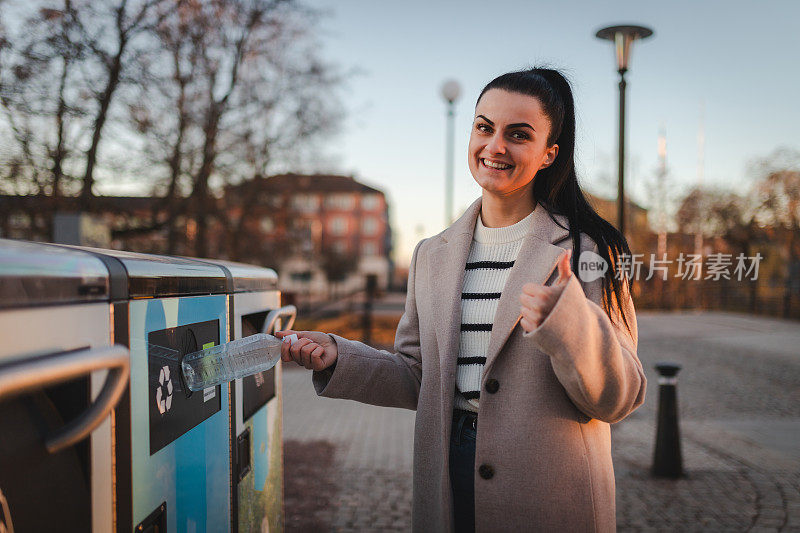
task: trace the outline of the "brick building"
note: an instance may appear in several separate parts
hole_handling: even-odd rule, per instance
[[[380,288],[389,288],[393,266],[391,259],[392,239],[387,201],[383,192],[363,184],[348,176],[283,174],[226,187],[221,196],[211,200],[217,215],[208,220],[208,256],[267,266],[279,271],[281,290],[323,297],[335,292],[348,292],[363,288],[366,274],[376,274]],[[107,226],[106,242],[93,240],[84,244],[141,252],[168,254],[167,204],[162,198],[140,197],[95,197],[91,217],[94,226]],[[65,219],[60,215],[77,211],[77,198],[0,195],[0,237],[54,242],[58,233],[55,221]],[[191,200],[186,200],[186,215],[177,216],[175,223],[179,236],[172,253],[191,256],[196,232]]]
[[[230,218],[237,220],[245,216],[238,259],[255,263],[258,255],[268,252],[273,256],[269,262],[276,265],[280,275],[280,286],[285,291],[322,295],[332,292],[328,281],[333,279],[336,290],[345,292],[363,287],[365,274],[376,274],[379,288],[390,286],[393,266],[390,256],[392,249],[392,234],[389,222],[389,209],[384,193],[347,176],[284,174],[227,187],[224,195]]]

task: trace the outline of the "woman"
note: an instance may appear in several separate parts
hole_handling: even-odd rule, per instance
[[[415,409],[413,525],[415,531],[615,531],[615,488],[608,425],[624,418],[644,402],[646,379],[636,354],[637,326],[628,284],[614,274],[619,255],[630,253],[624,238],[589,206],[578,185],[574,167],[575,120],[572,94],[567,80],[556,70],[538,68],[505,74],[488,83],[478,98],[468,152],[469,168],[483,193],[450,228],[417,244],[410,266],[405,311],[397,329],[394,354],[321,332],[297,332],[301,340],[283,346],[283,358],[314,370],[312,382],[320,396],[352,399],[370,404]],[[610,266],[601,278],[578,279],[580,253],[598,253]]]

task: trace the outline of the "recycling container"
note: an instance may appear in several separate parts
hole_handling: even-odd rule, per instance
[[[223,532],[232,530],[231,484],[232,464],[230,413],[230,386],[223,384],[193,393],[183,385],[179,360],[184,354],[229,341],[228,280],[220,267],[191,259],[80,247],[76,248],[102,260],[108,269],[113,321],[112,326],[114,342],[130,347],[130,378],[128,391],[115,410],[115,527],[118,532]]]
[[[0,413],[0,531],[112,531],[114,522],[114,407],[123,395],[128,382],[129,356],[127,347],[113,345],[109,274],[102,260],[82,252],[48,245],[0,239]]]
[[[19,531],[213,532],[283,530],[280,368],[193,393],[184,384],[179,361],[188,353],[261,331],[272,332],[279,326],[290,327],[296,313],[292,306],[281,308],[275,271],[243,264],[61,245],[0,241],[0,326],[4,338],[0,350],[0,531],[7,523]]]
[[[239,531],[283,531],[282,497],[283,493],[281,362],[272,369],[232,382],[231,409],[234,429],[232,446],[234,462],[233,489],[233,505],[234,521]],[[260,332],[272,334],[277,330],[291,328],[297,313],[295,306],[280,306],[281,295],[277,288],[278,276],[274,270],[230,262],[212,261],[225,272],[229,280],[230,335],[234,340]]]

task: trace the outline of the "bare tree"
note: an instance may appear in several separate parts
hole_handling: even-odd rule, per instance
[[[731,192],[725,192],[717,194],[709,206],[709,210],[706,215],[716,235],[722,237],[732,250],[742,254],[747,258],[752,257],[757,250],[757,244],[764,242],[764,232],[756,220],[757,206],[750,196],[741,196]],[[755,279],[749,279],[744,281],[749,284],[749,310],[754,313],[757,309],[757,285]],[[730,293],[726,291],[726,296]]]
[[[221,251],[212,241],[208,224],[217,224],[224,230],[225,242],[222,246],[229,257],[241,257],[241,242],[247,216],[231,218],[225,197],[218,198],[211,193],[227,185],[256,181],[282,167],[287,168],[328,132],[340,108],[335,101],[335,89],[343,79],[336,69],[318,58],[319,47],[313,33],[315,14],[291,1],[255,0],[248,2],[218,0],[212,3],[187,3],[164,20],[157,33],[163,52],[155,63],[156,82],[147,86],[148,98],[139,97],[132,109],[138,129],[146,134],[160,165],[166,165],[166,198],[170,199],[170,243],[178,239],[174,215],[181,213],[194,219],[197,231],[193,253],[200,255]],[[238,212],[250,214],[259,196],[255,193],[236,198]],[[185,187],[179,186],[182,180],[189,184]],[[152,117],[169,117],[159,121]]]
[[[89,84],[93,94],[94,111],[90,129],[91,141],[85,153],[85,168],[82,181],[81,203],[84,208],[89,207],[92,198],[99,147],[112,103],[121,84],[125,82],[128,67],[135,59],[134,42],[136,38],[150,29],[158,26],[159,22],[174,8],[175,3],[164,0],[118,0],[114,3],[102,3],[98,5],[94,2],[88,1],[78,10],[70,11],[74,16],[74,24],[80,32],[82,41],[92,54],[94,66],[100,72],[91,77],[93,82]]]
[[[62,0],[57,9],[43,2],[26,7],[25,23],[12,33],[0,32],[0,130],[9,134],[0,139],[0,187],[4,192],[57,197],[70,207],[92,210],[95,184],[101,179],[130,174],[159,197],[153,203],[153,215],[147,225],[117,232],[145,232],[167,228],[168,252],[206,255],[210,252],[237,256],[246,217],[231,219],[221,213],[227,208],[223,194],[225,185],[249,182],[304,162],[340,114],[335,92],[344,77],[333,66],[321,60],[315,32],[316,13],[291,0]],[[183,220],[196,228],[195,247],[184,247]],[[256,195],[245,198],[245,214],[256,203]]]
[[[226,151],[223,145],[229,127],[248,122],[258,124],[258,119],[268,118],[276,106],[276,101],[268,96],[277,94],[269,89],[269,83],[279,84],[284,80],[280,77],[265,77],[265,73],[280,72],[285,65],[276,63],[281,45],[286,45],[293,28],[287,23],[296,8],[292,3],[278,0],[254,0],[244,3],[233,1],[216,3],[215,9],[199,9],[195,15],[208,30],[198,42],[198,58],[202,79],[206,86],[202,123],[203,141],[199,168],[194,172],[191,199],[196,220],[197,234],[195,254],[205,256],[208,249],[208,222],[214,214],[214,207],[209,194],[211,177],[219,164],[220,153]],[[251,152],[261,152],[255,157],[251,157],[250,165],[257,166],[269,153],[272,142],[269,138],[253,139],[245,127],[244,138],[257,144]],[[233,133],[227,136],[230,140],[240,140],[242,136]],[[251,176],[263,173],[260,167],[251,171]],[[285,90],[277,93],[287,100],[289,96]],[[266,129],[268,125],[262,122],[259,126]]]
[[[44,3],[33,6],[33,12],[25,21],[21,30],[7,39],[9,51],[0,58],[0,100],[6,125],[13,134],[14,142],[3,147],[9,163],[4,167],[5,181],[20,183],[16,191],[57,197],[70,190],[73,182],[80,180],[82,206],[87,209],[95,179],[99,149],[115,98],[121,85],[131,80],[126,77],[128,66],[136,57],[134,40],[162,17],[157,8],[167,0],[126,0],[95,2],[88,0],[65,0],[56,8]]]
[[[780,148],[768,157],[756,162],[752,168],[760,177],[755,187],[760,201],[759,220],[765,225],[772,226],[780,230],[786,264],[783,316],[790,316],[792,292],[800,292],[800,151]]]
[[[192,191],[188,179],[191,173],[192,147],[190,140],[193,127],[197,125],[195,104],[200,98],[197,92],[197,50],[195,45],[206,28],[196,24],[192,14],[196,8],[191,2],[182,2],[152,30],[151,46],[140,58],[142,69],[139,74],[145,82],[138,84],[127,100],[130,123],[145,141],[141,159],[140,172],[153,178],[155,195],[162,199],[153,205],[154,215],[162,211],[166,211],[166,219],[162,222],[167,228],[167,253],[173,254],[178,251],[180,235],[177,219],[185,210],[184,197]]]
[[[686,233],[709,235],[713,233],[713,229],[709,224],[705,215],[712,200],[712,195],[708,190],[696,187],[688,192],[679,202],[678,208],[675,216],[679,231]]]
[[[752,257],[757,250],[757,245],[765,241],[765,233],[757,219],[759,207],[752,194],[740,195],[734,192],[720,189],[694,188],[681,200],[676,216],[679,230],[688,233],[699,234],[706,238],[721,238],[727,248],[743,255],[747,258]],[[757,306],[757,286],[755,280],[747,280],[749,292],[748,309],[755,313]],[[722,300],[729,298],[734,291],[727,290],[726,279],[719,282]]]
[[[78,98],[78,66],[85,58],[85,48],[74,39],[73,2],[65,0],[60,9],[42,8],[25,21],[19,39],[7,38],[0,57],[0,109],[6,126],[11,133],[0,147],[5,164],[0,165],[0,181],[9,193],[53,196],[55,200],[44,204],[30,217],[44,226],[44,235],[51,235],[52,211],[60,206],[59,197],[71,191],[76,181],[77,145],[80,140],[80,122],[85,113],[85,108]]]

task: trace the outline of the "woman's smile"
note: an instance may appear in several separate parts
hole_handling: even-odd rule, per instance
[[[483,158],[482,157],[481,161],[484,166],[492,170],[496,170],[501,171],[512,169],[513,165],[493,159]]]

